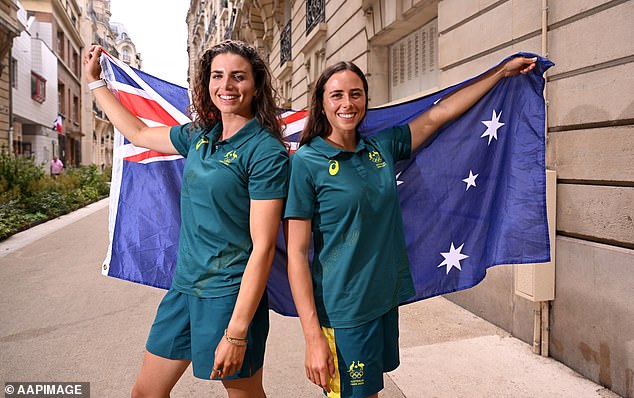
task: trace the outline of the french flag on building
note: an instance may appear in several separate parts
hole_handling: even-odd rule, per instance
[[[52,126],[52,130],[54,130],[58,132],[58,134],[62,134],[63,130],[63,119],[61,115],[59,114],[58,114]]]
[[[519,264],[550,261],[550,246],[546,213],[546,198],[543,73],[554,64],[539,56],[537,66],[531,73],[502,80],[470,110],[461,117],[443,127],[428,145],[397,166],[396,182],[398,187],[408,251],[416,292],[411,301],[472,287],[484,278],[487,268],[500,264]],[[103,265],[103,274],[165,289],[169,288],[176,261],[180,223],[180,191],[184,159],[177,155],[167,155],[133,146],[116,131],[110,201],[109,249]],[[108,85],[122,103],[149,126],[182,124],[190,121],[186,112],[190,97],[186,89],[139,71],[105,53],[101,62]],[[368,110],[360,133],[370,135],[390,126],[407,123],[453,91],[469,83],[471,79],[440,91],[408,102]],[[286,258],[284,241],[281,231],[268,287],[271,308],[281,314],[296,315],[286,273]],[[286,125],[284,134],[294,153],[308,111],[286,111],[281,116]]]

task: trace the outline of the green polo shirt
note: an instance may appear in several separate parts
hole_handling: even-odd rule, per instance
[[[182,181],[181,202],[181,224],[177,262],[172,287],[181,292],[201,297],[221,297],[238,292],[244,270],[252,250],[249,221],[250,217],[250,200],[286,198],[288,173],[288,152],[280,142],[260,126],[256,119],[252,119],[234,135],[226,140],[218,141],[222,131],[222,124],[217,124],[211,131],[191,129],[189,124],[172,127],[170,131],[171,141],[180,154],[186,158]]]
[[[368,138],[361,137],[354,153],[333,147],[320,137],[314,138],[291,156],[291,166],[289,191],[284,214],[285,218],[311,219],[314,244],[314,255],[311,270],[318,315],[322,326],[343,328],[356,326],[377,318],[415,294],[406,249],[394,167],[395,162],[410,157],[411,137],[409,127],[405,125],[388,129]]]

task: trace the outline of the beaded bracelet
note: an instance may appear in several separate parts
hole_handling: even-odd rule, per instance
[[[101,79],[88,83],[88,88],[92,91],[100,87],[106,86],[107,85],[105,80],[104,79]]]
[[[246,338],[240,338],[232,337],[228,336],[227,331],[225,328],[224,335],[224,336],[227,342],[233,345],[242,347],[247,346],[247,343],[248,339]]]

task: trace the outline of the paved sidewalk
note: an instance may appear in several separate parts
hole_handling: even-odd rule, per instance
[[[11,381],[64,381],[91,382],[92,397],[127,397],[139,367],[145,340],[157,306],[164,291],[102,276],[100,270],[108,243],[108,217],[106,200],[19,234],[0,243],[0,320],[0,384]],[[618,396],[551,359],[533,355],[529,346],[500,329],[439,296],[401,308],[401,366],[385,378],[386,387],[381,397],[527,397],[569,397],[582,398]],[[271,328],[267,350],[264,381],[268,396],[272,398],[323,397],[319,389],[305,379],[303,367],[304,345],[298,320],[271,313]],[[189,369],[174,390],[172,397],[225,397],[221,384],[194,379]]]

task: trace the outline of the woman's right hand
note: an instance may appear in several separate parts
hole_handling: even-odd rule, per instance
[[[84,75],[87,82],[89,83],[100,79],[100,77],[102,70],[100,63],[100,56],[102,51],[102,47],[98,45],[91,45],[87,50],[83,60],[84,68]]]
[[[335,368],[333,355],[330,349],[328,342],[323,334],[320,333],[314,337],[306,339],[305,366],[307,378],[313,383],[323,388],[326,392],[330,392],[329,379],[334,379],[335,375]]]

